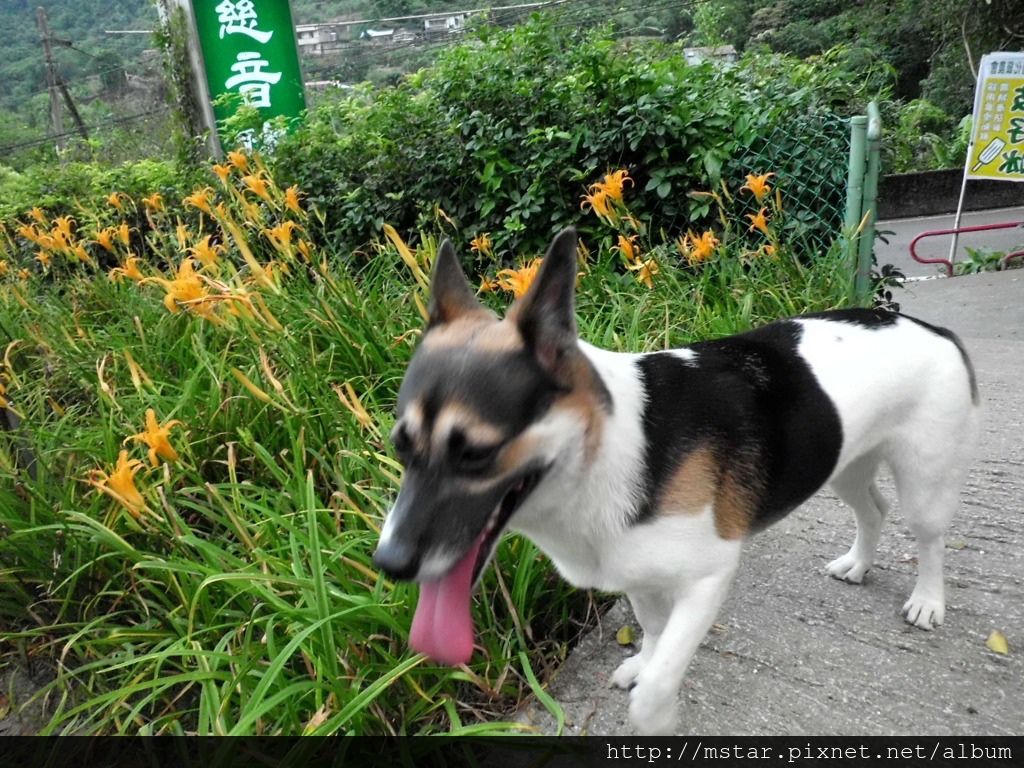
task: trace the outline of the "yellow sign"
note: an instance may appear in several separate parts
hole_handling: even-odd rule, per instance
[[[972,140],[968,154],[966,177],[976,179],[998,179],[1024,182],[1024,53],[1007,53],[1003,52],[984,55],[980,65],[974,106]]]

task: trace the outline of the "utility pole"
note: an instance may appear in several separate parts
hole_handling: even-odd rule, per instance
[[[47,65],[47,79],[50,98],[50,131],[55,138],[58,153],[62,153],[66,145],[63,134],[63,117],[56,65],[53,55],[52,42],[46,11],[41,5],[37,10],[37,21],[39,27]]]
[[[37,9],[37,19],[47,65],[47,79],[50,98],[50,123],[58,153],[64,152],[66,145],[63,121],[62,102],[67,106],[77,130],[84,140],[88,135],[85,125],[57,68],[53,53],[53,43],[70,47],[71,41],[52,37],[50,30],[47,15],[44,8],[40,5]]]

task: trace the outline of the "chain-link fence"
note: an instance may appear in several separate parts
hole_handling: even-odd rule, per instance
[[[731,164],[730,178],[740,178],[749,173],[774,173],[771,183],[781,196],[780,238],[806,259],[825,253],[842,232],[845,216],[850,145],[850,120],[828,113],[814,113],[802,116],[756,141],[737,156]],[[757,204],[749,197],[744,197],[740,203],[746,207],[743,213],[757,213]]]

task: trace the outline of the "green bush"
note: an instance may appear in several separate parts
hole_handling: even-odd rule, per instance
[[[498,252],[540,251],[553,230],[580,219],[580,203],[587,186],[613,167],[626,169],[636,182],[633,210],[641,217],[657,219],[671,236],[703,224],[708,202],[688,196],[692,190],[716,188],[721,178],[742,180],[744,173],[774,171],[800,177],[802,168],[740,168],[729,166],[749,145],[804,116],[828,110],[859,111],[864,90],[855,56],[848,52],[806,63],[761,52],[734,66],[708,62],[688,67],[678,46],[616,43],[608,29],[577,31],[558,25],[557,18],[547,14],[509,31],[480,30],[473,39],[442,54],[434,65],[387,89],[361,88],[315,109],[306,127],[282,143],[275,165],[281,177],[306,189],[323,216],[324,231],[338,248],[359,248],[378,235],[384,221],[407,234],[446,219],[464,243],[476,233],[491,232]],[[828,161],[845,170],[846,155],[837,150]]]
[[[155,192],[172,193],[175,188],[187,188],[190,181],[174,162],[159,160],[142,160],[110,167],[97,163],[72,163],[65,166],[34,166],[20,174],[12,172],[0,176],[0,220],[13,220],[34,207],[45,208],[54,215],[74,214],[81,208],[100,209],[106,196],[115,191],[135,198]]]

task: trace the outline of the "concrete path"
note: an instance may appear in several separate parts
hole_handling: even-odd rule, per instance
[[[909,251],[910,244],[915,237],[923,232],[954,228],[955,214],[943,215],[877,222],[876,228],[888,242],[880,240],[876,243],[876,257],[880,265],[891,264],[900,268],[907,277],[925,277],[945,274],[943,265],[925,264],[915,261]],[[987,247],[1001,253],[1007,253],[1024,248],[1024,227],[1013,228],[972,233],[962,233],[958,238],[956,261],[967,259],[967,248],[977,249]],[[960,226],[965,227],[999,223],[1024,222],[1024,206],[994,210],[962,213]],[[929,258],[939,258],[948,259],[952,241],[952,234],[925,238],[920,241],[917,248],[919,255]]]
[[[896,508],[884,532],[876,564],[863,586],[852,586],[827,577],[824,564],[847,550],[854,534],[853,516],[830,492],[821,493],[776,526],[752,540],[729,598],[689,669],[679,701],[679,735],[1024,735],[1024,269],[1004,272],[912,283],[896,297],[905,312],[960,333],[974,361],[987,414],[982,444],[965,489],[961,510],[947,535],[947,612],[945,625],[932,633],[912,628],[899,615],[915,579],[914,545]],[[629,735],[626,692],[607,688],[607,677],[634,649],[617,645],[616,630],[635,621],[627,603],[621,600],[574,652],[549,688],[567,714],[566,734]],[[543,708],[533,702],[521,715],[548,734],[558,730]],[[985,646],[992,629],[1000,631],[1010,643],[1010,655],[998,655]],[[885,478],[882,491],[892,499],[891,484]]]

